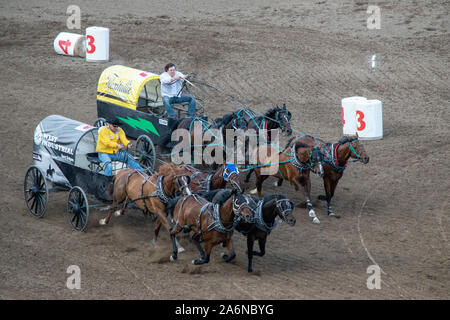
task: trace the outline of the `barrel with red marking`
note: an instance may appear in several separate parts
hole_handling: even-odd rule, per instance
[[[76,34],[74,33],[62,32],[57,35],[54,41],[54,49],[58,54],[72,56],[79,56],[84,57],[85,53],[84,46],[84,39],[85,39],[84,35]]]
[[[104,62],[109,61],[109,29],[102,27],[94,26],[86,28],[86,61],[95,62]]]

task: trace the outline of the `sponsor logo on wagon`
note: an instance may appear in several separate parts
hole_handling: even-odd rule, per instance
[[[54,136],[50,134],[46,134],[41,132],[37,132],[34,139],[34,140],[37,146],[38,145],[42,144],[42,146],[50,148],[73,156],[74,152],[72,148],[67,147],[57,143],[58,137]]]
[[[113,74],[108,77],[108,79],[106,85],[107,88],[112,90],[116,92],[116,93],[120,93],[124,94],[129,95],[132,89],[132,80],[128,80],[125,84],[120,80],[118,80],[119,76],[117,74]]]

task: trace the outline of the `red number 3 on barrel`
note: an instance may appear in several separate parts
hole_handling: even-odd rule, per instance
[[[86,37],[88,41],[87,42],[86,52],[90,54],[95,52],[96,48],[94,44],[95,39],[94,38],[92,35],[87,35]]]
[[[366,125],[367,124],[363,121],[364,117],[364,113],[362,111],[358,110],[357,109],[356,113],[358,117],[358,120],[357,118],[358,125],[357,130],[359,131],[363,131],[365,129]]]

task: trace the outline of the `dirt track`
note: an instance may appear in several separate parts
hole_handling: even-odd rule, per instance
[[[285,0],[273,5],[270,1],[220,1],[215,4],[197,0],[189,2],[171,1],[158,5],[142,0],[131,9],[119,1],[108,1],[109,5],[77,1],[82,11],[82,28],[99,25],[111,28],[111,61],[107,63],[86,63],[83,59],[58,56],[53,51],[52,42],[57,33],[65,30],[67,4],[41,0],[32,2],[0,3],[0,76],[2,119],[0,246],[0,299],[174,299],[178,298],[207,299],[449,299],[450,175],[449,165],[450,107],[449,78],[450,26],[448,1],[378,2],[382,10],[382,30],[366,29],[367,1],[303,1],[301,5]],[[238,97],[256,110],[263,111],[275,104],[286,103],[293,114],[293,127],[328,141],[336,141],[342,136],[340,99],[357,94],[383,101],[384,139],[363,143],[371,158],[369,164],[351,163],[337,189],[332,208],[343,217],[339,220],[326,217],[326,204],[317,200],[313,202],[322,224],[313,226],[304,208],[296,208],[297,224],[293,229],[283,224],[270,235],[266,257],[254,259],[254,274],[247,275],[244,236],[234,235],[238,257],[233,264],[221,262],[220,248],[215,248],[210,265],[194,267],[190,261],[199,254],[187,238],[181,240],[187,249],[176,263],[170,263],[168,237],[162,236],[157,247],[151,244],[153,223],[134,210],[123,218],[113,218],[106,228],[98,225],[102,212],[92,211],[87,233],[71,232],[65,213],[67,194],[52,194],[45,218],[38,221],[30,216],[23,200],[23,180],[27,167],[32,164],[32,135],[37,123],[49,114],[58,114],[89,123],[96,119],[96,85],[101,71],[109,65],[120,64],[159,73],[167,61],[174,61],[182,72],[196,72],[199,77]],[[72,291],[65,288],[69,264],[81,267],[82,289]],[[377,263],[382,269],[381,290],[368,290],[366,268]],[[276,191],[267,180],[264,192],[284,193],[298,204],[304,199],[286,183]],[[233,110],[238,106],[221,104],[218,99],[207,111],[212,118]],[[322,182],[313,176],[313,198],[322,193]],[[369,60],[375,52],[378,58],[377,68],[371,70]]]

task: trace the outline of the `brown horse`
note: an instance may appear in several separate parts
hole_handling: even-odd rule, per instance
[[[160,176],[156,173],[150,176],[140,171],[132,169],[120,170],[113,178],[113,203],[105,218],[99,221],[100,225],[104,225],[108,224],[113,212],[116,210],[119,205],[123,203],[122,208],[114,213],[117,216],[123,215],[126,207],[128,203],[133,203],[144,212],[151,212],[155,214],[162,225],[170,232],[171,226],[166,217],[166,205],[170,197],[173,196],[176,190],[182,190],[183,183],[184,185],[188,183],[184,179],[182,184],[179,180],[180,176],[173,173],[166,176]],[[174,236],[171,237],[175,256],[178,251],[177,246],[177,242]]]
[[[287,145],[292,145],[298,142],[304,143],[310,146],[318,146],[324,157],[324,176],[323,174],[324,187],[326,195],[320,195],[318,199],[327,201],[327,210],[328,216],[341,217],[334,213],[331,207],[331,200],[333,196],[337,185],[342,176],[350,158],[352,158],[365,164],[369,163],[369,157],[363,146],[358,139],[358,135],[354,136],[345,136],[336,143],[325,143],[311,136],[305,135],[299,138],[291,140]]]
[[[176,169],[179,174],[183,174],[190,178],[189,189],[194,192],[201,191],[208,191],[225,188],[228,182],[241,193],[242,191],[239,180],[239,171],[236,166],[230,163],[221,165],[215,172],[203,172],[189,165],[179,165]],[[174,168],[162,165],[157,172],[162,175],[168,174],[167,173]]]
[[[211,252],[213,247],[221,243],[229,250],[228,261],[231,261],[236,255],[232,246],[231,238],[232,232],[240,220],[252,221],[253,214],[248,197],[240,193],[236,189],[232,190],[220,190],[217,202],[213,203],[198,195],[191,195],[183,197],[178,200],[173,208],[173,218],[175,225],[171,233],[172,237],[176,235],[181,231],[188,232],[192,230],[194,234],[192,238],[201,255],[200,259],[193,260],[192,263],[197,265],[209,262]],[[204,250],[200,244],[204,241]],[[177,259],[173,255],[170,259]]]
[[[251,174],[254,170],[256,177],[256,188],[249,192],[254,194],[258,191],[258,197],[262,199],[262,184],[269,176],[273,176],[279,179],[275,186],[281,186],[284,179],[288,180],[294,187],[296,191],[301,190],[306,200],[309,211],[309,215],[313,220],[314,223],[320,223],[311,204],[310,199],[311,184],[310,177],[310,171],[313,170],[321,176],[323,175],[322,161],[320,152],[312,147],[300,142],[296,142],[291,147],[279,152],[269,145],[260,146],[254,153],[254,157],[257,153],[265,155],[270,154],[268,157],[258,158],[257,166],[248,173],[245,181],[248,182]],[[270,170],[272,174],[263,174],[261,170]],[[278,170],[275,169],[278,165]]]

